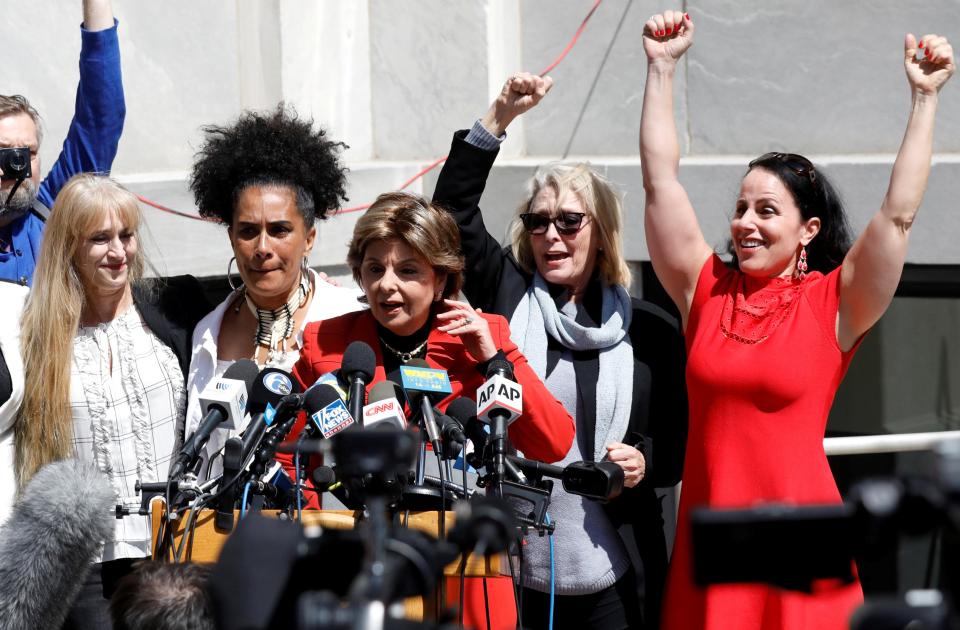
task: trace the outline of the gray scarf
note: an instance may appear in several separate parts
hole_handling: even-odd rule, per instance
[[[633,352],[628,333],[633,310],[630,298],[624,287],[603,285],[601,323],[600,327],[586,327],[577,323],[574,317],[558,310],[543,277],[537,272],[531,285],[519,303],[510,321],[511,337],[521,350],[538,376],[546,379],[547,344],[548,334],[566,348],[573,350],[599,350],[599,375],[596,391],[596,406],[594,455],[596,462],[604,457],[607,443],[621,440],[629,425],[633,393]]]

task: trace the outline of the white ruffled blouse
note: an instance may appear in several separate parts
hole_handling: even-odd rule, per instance
[[[105,545],[100,561],[122,558],[147,557],[150,553],[150,524],[147,516],[138,516],[140,499],[135,490],[136,481],[152,482],[165,480],[174,447],[176,422],[185,413],[186,397],[181,368],[173,351],[156,337],[146,324],[134,305],[114,320],[94,327],[80,327],[74,340],[70,390],[74,453],[78,459],[95,463],[109,478],[114,488],[118,502],[130,510],[130,515],[117,520],[114,539]]]

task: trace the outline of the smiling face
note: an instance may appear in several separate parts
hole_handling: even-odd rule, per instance
[[[794,272],[800,247],[809,244],[819,231],[820,219],[816,217],[804,220],[791,193],[776,175],[762,168],[755,168],[744,177],[736,207],[730,226],[732,240],[740,269],[748,275],[767,278],[791,276]]]
[[[426,323],[430,315],[430,307],[442,290],[446,282],[446,274],[437,274],[427,261],[407,244],[396,240],[376,240],[367,246],[360,267],[360,283],[369,303],[371,313],[378,322],[395,334],[403,336],[410,335]]]
[[[565,287],[574,296],[582,294],[594,271],[599,243],[595,221],[575,194],[568,192],[558,199],[556,190],[551,186],[545,186],[536,194],[530,205],[530,212],[555,218],[561,212],[586,214],[578,231],[568,235],[559,233],[552,221],[543,234],[528,234],[532,252],[538,271],[548,283]]]
[[[302,261],[312,248],[316,233],[315,227],[306,228],[305,222],[296,204],[296,195],[292,189],[279,186],[255,186],[246,187],[240,194],[235,205],[232,222],[228,231],[239,271],[247,291],[255,303],[263,308],[275,309],[284,304],[300,279]]]
[[[128,227],[117,213],[107,212],[92,232],[82,239],[73,259],[74,265],[85,291],[88,301],[94,301],[101,297],[106,297],[125,291],[130,280],[129,273],[138,253],[138,243],[134,231]]]

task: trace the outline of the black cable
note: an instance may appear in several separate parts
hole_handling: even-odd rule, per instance
[[[446,484],[443,462],[441,454],[435,451],[434,453],[438,463],[438,475],[440,479],[441,506],[438,522],[438,538],[442,540],[445,539],[446,494]],[[440,586],[440,595],[438,599],[436,613],[439,620],[442,610],[445,605],[446,599],[446,580],[445,575],[441,575]]]
[[[514,593],[517,618],[516,626],[517,630],[520,630],[521,626],[521,617],[520,594],[518,590],[516,573],[513,566],[513,564],[508,552],[508,564],[510,568],[511,581]],[[519,550],[521,542],[518,536],[518,554],[522,559],[522,555]]]
[[[484,575],[482,579],[483,588],[484,602],[486,625],[486,630],[491,630],[489,602],[487,584],[487,577]]]

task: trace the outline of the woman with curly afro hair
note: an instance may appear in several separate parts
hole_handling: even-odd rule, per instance
[[[205,140],[196,157],[189,184],[201,215],[224,223],[235,256],[228,266],[228,281],[234,261],[242,283],[220,304],[197,325],[193,337],[193,351],[188,382],[189,400],[186,418],[186,436],[195,431],[201,418],[199,395],[210,380],[221,375],[236,359],[253,359],[260,366],[290,370],[298,358],[305,324],[363,308],[357,291],[330,285],[307,265],[316,235],[315,219],[325,218],[345,200],[345,170],[338,157],[345,144],[330,140],[324,131],[282,104],[268,113],[245,112],[233,125],[204,127]],[[206,445],[204,460],[221,449],[231,434],[226,430],[217,430]],[[202,476],[216,474],[221,465],[216,461],[202,468]]]

